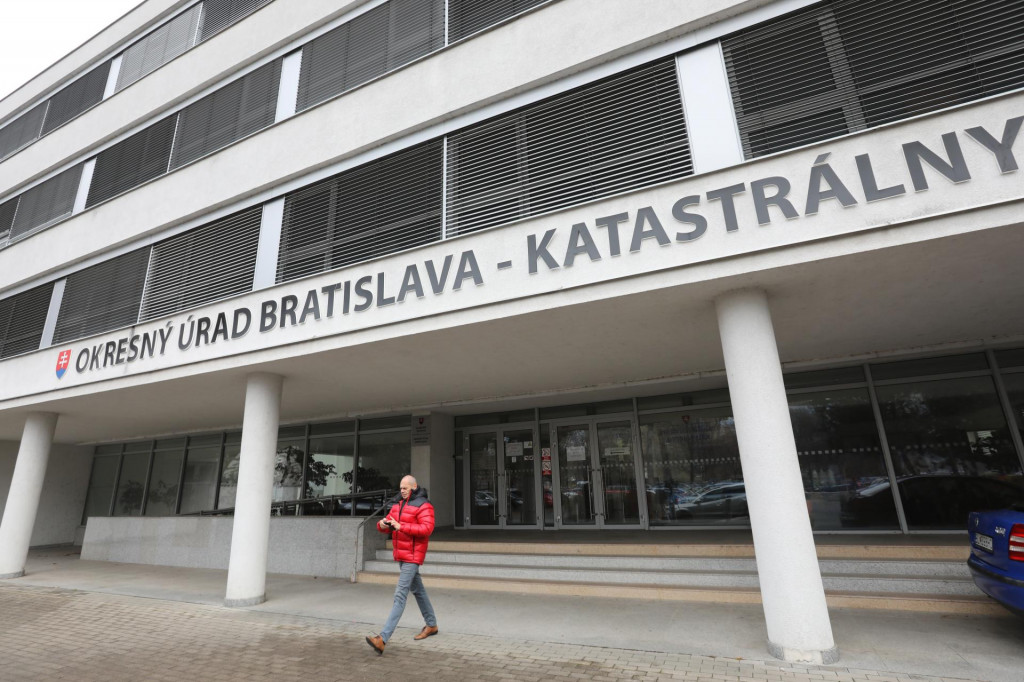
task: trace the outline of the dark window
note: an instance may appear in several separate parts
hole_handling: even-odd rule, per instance
[[[67,278],[54,336],[54,343],[80,338],[134,324],[137,320],[150,250],[146,248],[134,251],[75,273]]]
[[[1024,84],[1024,3],[1017,0],[830,0],[745,30],[722,41],[745,154],[750,158],[841,135],[1014,89]]]
[[[0,160],[4,159],[38,138],[40,134],[48,103],[43,102],[0,128]]]
[[[277,282],[284,282],[440,240],[442,185],[442,142],[436,139],[371,162],[290,194],[286,197],[277,278]]]
[[[455,42],[543,3],[548,0],[449,0],[449,42]]]
[[[59,220],[72,214],[81,176],[82,165],[79,164],[28,190],[21,195],[11,229],[11,238],[20,237],[51,225]]]
[[[7,298],[0,301],[0,359],[33,351],[39,348],[52,294],[53,283],[49,283]]]
[[[669,57],[538,102],[449,135],[448,235],[462,234],[688,175],[693,173],[674,60]]]
[[[272,0],[204,0],[204,13],[200,40],[205,40],[220,31],[244,18]]]
[[[444,4],[442,0],[390,0],[306,44],[303,49],[297,106],[300,111],[357,86],[442,47],[444,39]]]
[[[89,207],[166,173],[168,168],[177,117],[176,113],[156,123],[101,152],[96,158],[96,164],[87,201]]]
[[[109,74],[110,62],[108,61],[78,79],[61,90],[51,98],[42,131],[43,136],[77,116],[95,104],[102,100]]]
[[[154,245],[150,262],[148,282],[141,316],[142,320],[154,319],[178,311],[251,290],[252,286],[261,224],[262,206],[256,206],[207,225],[176,236]]]
[[[117,92],[133,83],[189,49],[195,44],[202,10],[202,2],[197,4],[151,32],[129,47],[122,54],[122,60],[116,86]]]
[[[10,232],[18,207],[20,197],[15,197],[5,202],[0,203],[0,245],[5,239],[10,236]]]

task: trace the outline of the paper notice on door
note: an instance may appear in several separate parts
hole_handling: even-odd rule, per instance
[[[586,446],[566,446],[566,461],[586,461]]]
[[[524,450],[523,443],[509,442],[505,444],[505,456],[514,458],[523,456]]]

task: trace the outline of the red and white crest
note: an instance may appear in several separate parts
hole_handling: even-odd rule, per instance
[[[56,367],[56,375],[58,379],[62,378],[68,368],[70,362],[72,351],[68,349],[60,352],[58,356]]]

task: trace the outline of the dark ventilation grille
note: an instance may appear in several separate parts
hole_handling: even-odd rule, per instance
[[[17,210],[20,197],[15,197],[0,204],[0,245],[10,236],[10,232]]]
[[[199,306],[209,302],[252,290],[263,206],[254,207],[174,237],[154,245],[150,264],[142,310],[141,319],[146,320],[162,317],[178,311]]]
[[[277,282],[287,281],[437,241],[441,238],[442,172],[442,141],[434,140],[371,162],[290,194],[286,197],[277,275]]]
[[[117,92],[188,50],[195,44],[202,7],[200,3],[159,27],[132,45],[124,51],[116,85]]]
[[[48,312],[53,286],[52,282],[0,301],[0,358],[7,358],[12,356],[37,350],[39,347]]]
[[[1024,0],[831,0],[746,30],[723,40],[723,49],[746,158],[756,157],[944,108],[1024,86]]]
[[[543,4],[549,0],[449,0],[449,42],[455,42],[536,6]]]
[[[300,111],[357,86],[442,47],[444,39],[444,0],[390,0],[308,43],[303,47],[297,107]]]
[[[22,193],[12,227],[11,238],[17,238],[49,226],[71,214],[73,210],[82,172],[82,163]]]
[[[270,2],[272,0],[204,0],[204,13],[200,40],[205,40],[218,32],[242,19]]]
[[[151,248],[143,248],[72,274],[67,279],[54,335],[55,344],[135,324],[137,320],[149,256]]]
[[[449,135],[447,235],[463,234],[602,197],[690,175],[693,171],[673,58],[665,59],[595,82]]]
[[[19,117],[0,128],[0,160],[4,159],[35,140],[39,137],[47,107],[47,102],[43,102]]]
[[[72,119],[102,100],[109,74],[110,62],[108,61],[76,80],[53,96],[49,102],[49,107],[42,130],[43,135],[47,134],[61,125]]]
[[[281,60],[276,60],[235,81],[188,106],[179,113],[179,121],[170,167],[176,168],[215,151],[272,124],[275,117]]]
[[[96,164],[88,196],[87,207],[95,205],[167,172],[175,129],[177,113],[158,122],[103,151],[96,158]]]

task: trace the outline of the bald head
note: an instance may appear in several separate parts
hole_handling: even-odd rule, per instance
[[[408,500],[412,492],[416,490],[418,486],[416,479],[410,475],[405,475],[401,481],[400,486],[400,491],[402,499]]]

